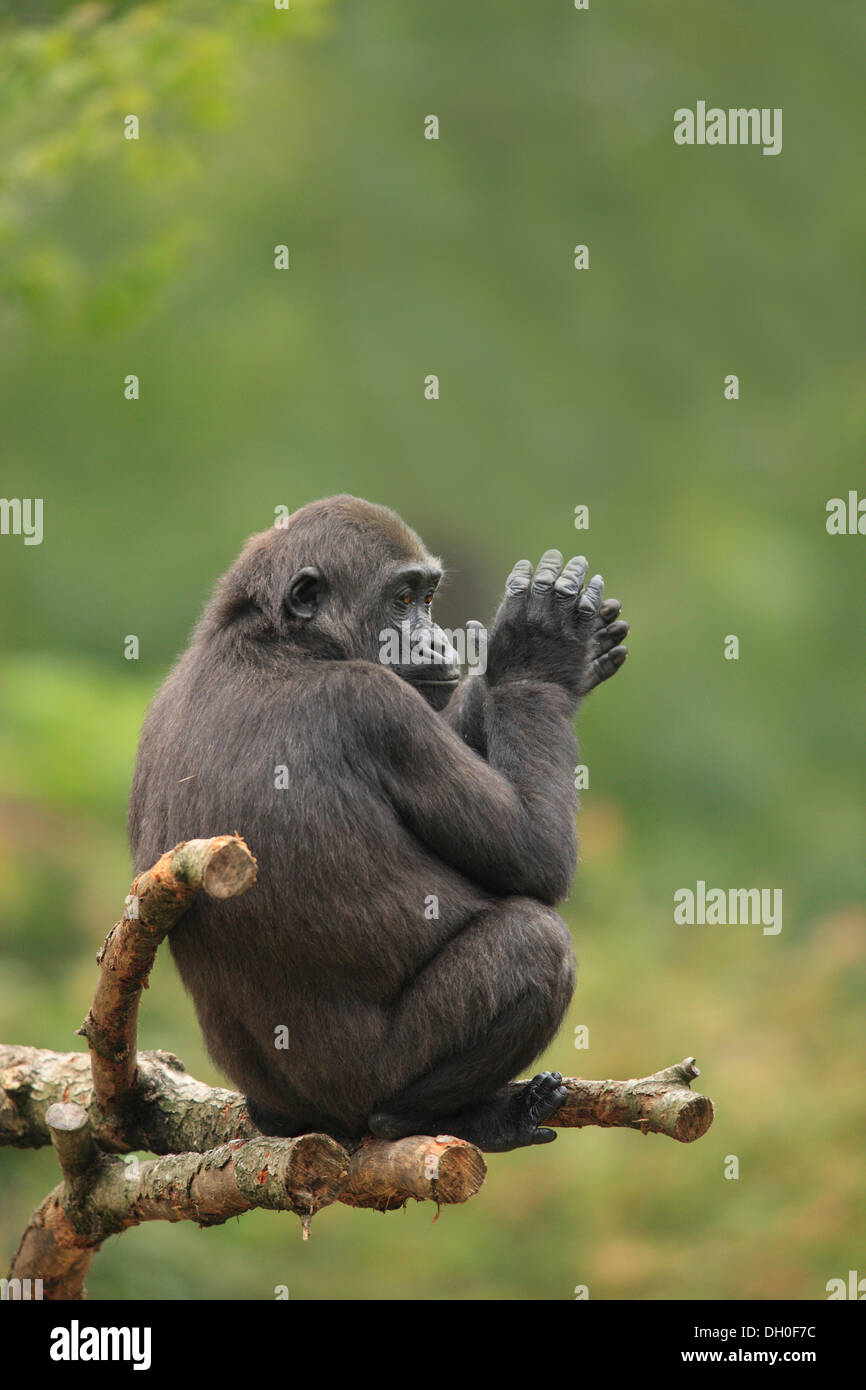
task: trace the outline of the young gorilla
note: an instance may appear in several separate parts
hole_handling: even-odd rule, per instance
[[[582,695],[616,671],[626,657],[618,601],[603,601],[600,575],[585,585],[586,561],[548,550],[534,572],[526,560],[515,565],[490,635],[487,672],[457,682],[456,654],[429,615],[441,568],[393,511],[343,495],[304,506],[285,525],[255,536],[220,582],[185,652],[159,692],[144,723],[130,803],[129,834],[137,873],[178,841],[236,830],[259,858],[258,884],[242,898],[217,903],[201,895],[170,935],[172,950],[214,1060],[246,1093],[251,1116],[264,1133],[284,1135],[323,1130],[343,1139],[448,1132],[493,1151],[550,1141],[555,1131],[541,1127],[565,1097],[558,1073],[543,1073],[513,1095],[504,1086],[552,1041],[572,995],[574,968],[569,933],[551,905],[565,897],[576,861],[573,715]],[[380,664],[381,632],[406,624],[423,662],[390,668]],[[287,1050],[274,1045],[281,1025],[291,1030]]]

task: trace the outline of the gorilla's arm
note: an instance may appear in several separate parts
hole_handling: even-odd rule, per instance
[[[464,676],[441,716],[467,746],[486,759],[487,755],[487,728],[486,723],[488,687],[485,674]]]
[[[432,853],[493,894],[530,896],[551,904],[565,897],[576,862],[575,801],[573,774],[576,750],[571,721],[571,702],[564,691],[549,683],[527,680],[505,682],[488,691],[486,704],[487,762],[473,752],[415,691],[385,670],[365,664],[363,682],[357,667],[348,682],[344,698],[357,700],[357,722],[365,737],[363,755],[401,820]]]
[[[389,672],[364,663],[347,679],[346,700],[355,700],[366,753],[399,817],[432,852],[489,891],[500,895],[523,894],[552,904],[566,895],[576,860],[574,769],[577,751],[571,721],[583,692],[592,685],[595,662],[615,670],[626,654],[622,646],[599,653],[597,631],[601,621],[603,580],[597,575],[584,587],[587,563],[579,556],[564,566],[560,552],[547,551],[535,571],[523,560],[512,571],[491,634],[486,677],[471,677],[453,698],[454,711],[443,719]]]

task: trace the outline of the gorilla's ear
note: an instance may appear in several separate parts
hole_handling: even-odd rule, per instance
[[[290,580],[284,596],[284,606],[291,615],[302,620],[310,620],[318,610],[322,592],[322,575],[316,567],[308,566],[297,571]]]

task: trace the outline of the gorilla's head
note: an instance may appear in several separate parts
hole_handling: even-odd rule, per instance
[[[362,659],[386,665],[415,687],[436,710],[445,707],[458,682],[458,654],[431,616],[433,597],[444,573],[439,560],[429,554],[416,534],[391,510],[345,494],[305,505],[280,524],[251,538],[236,562],[220,582],[198,630],[203,639],[225,633],[263,644],[278,644],[328,659]]]

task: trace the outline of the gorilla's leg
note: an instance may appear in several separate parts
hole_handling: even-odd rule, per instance
[[[211,1059],[231,1078],[244,1094],[248,1115],[262,1134],[289,1137],[318,1128],[327,1128],[327,1121],[291,1087],[287,1077],[270,1066],[260,1042],[234,1012],[225,997],[216,995],[196,1008]]]
[[[531,898],[508,898],[490,907],[444,948],[404,992],[383,1047],[384,1055],[413,1060],[417,1080],[383,1095],[370,1118],[371,1132],[390,1139],[416,1133],[452,1133],[492,1152],[551,1140],[554,1132],[538,1128],[566,1097],[558,1073],[543,1073],[514,1095],[504,1084],[529,1065],[554,1037],[574,990],[574,962],[567,928],[555,912]]]

